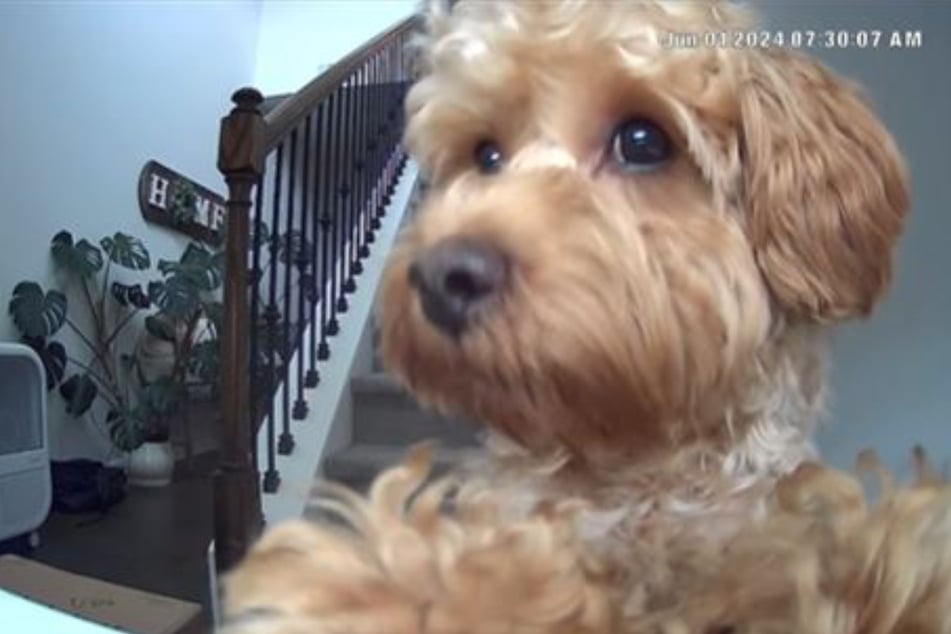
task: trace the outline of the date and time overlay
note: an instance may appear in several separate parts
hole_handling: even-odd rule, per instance
[[[778,30],[763,30],[731,31],[679,32],[667,33],[661,36],[661,43],[664,47],[685,49],[718,48],[752,49],[757,48],[784,48],[810,50],[855,49],[886,49],[891,50],[920,49],[924,43],[924,38],[921,30],[874,29]]]

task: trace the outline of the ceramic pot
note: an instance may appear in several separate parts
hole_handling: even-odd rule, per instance
[[[160,487],[168,485],[172,480],[175,463],[174,451],[169,441],[162,442],[146,442],[130,454],[128,472],[128,480],[131,485],[146,487]]]

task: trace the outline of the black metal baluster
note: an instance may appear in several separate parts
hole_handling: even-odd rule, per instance
[[[318,360],[326,360],[331,355],[327,338],[330,333],[330,325],[328,320],[332,307],[333,293],[328,291],[330,279],[332,220],[330,213],[330,208],[332,197],[332,126],[332,95],[327,101],[322,130],[323,138],[321,145],[322,151],[319,193],[320,197],[319,222],[321,231],[320,262],[320,311],[321,335],[317,353]]]
[[[359,97],[358,74],[355,70],[350,77],[350,119],[351,123],[349,135],[347,164],[351,170],[350,191],[348,206],[350,217],[348,236],[348,249],[349,275],[347,285],[347,290],[350,294],[356,290],[355,276],[362,273],[362,264],[359,257],[359,246],[362,239],[359,233],[359,206],[358,185],[360,173],[358,167],[359,138],[358,134],[359,126]]]
[[[266,395],[258,378],[261,371],[259,354],[260,286],[262,275],[260,264],[261,241],[264,236],[262,215],[263,211],[262,201],[264,188],[265,172],[261,173],[256,184],[251,233],[251,259],[252,267],[248,277],[250,288],[250,317],[251,331],[249,335],[249,375],[251,379],[251,389],[249,394],[250,418],[251,424],[249,430],[253,469],[257,472],[258,468],[257,434],[259,427],[262,400]]]
[[[356,120],[357,124],[354,136],[354,149],[355,167],[357,174],[355,197],[355,204],[357,212],[357,220],[355,229],[357,246],[356,255],[358,267],[354,270],[358,274],[362,272],[362,262],[369,254],[369,249],[367,241],[368,225],[366,224],[365,207],[363,195],[365,176],[364,132],[365,124],[363,113],[365,90],[365,78],[363,72],[363,65],[354,72],[357,78]]]
[[[312,207],[309,212],[311,216],[311,240],[310,265],[313,294],[310,306],[310,340],[308,348],[310,364],[304,380],[306,388],[314,388],[319,384],[320,376],[317,366],[318,358],[318,336],[321,346],[326,346],[324,313],[322,297],[324,292],[323,279],[318,259],[324,251],[321,246],[321,222],[320,195],[325,182],[320,178],[323,171],[324,160],[321,154],[321,148],[325,146],[326,137],[325,128],[325,102],[318,104],[315,130],[313,178],[312,189]],[[322,304],[318,322],[317,303]]]
[[[387,109],[386,92],[386,59],[385,50],[380,51],[378,63],[378,78],[377,82],[378,100],[377,142],[378,146],[378,192],[377,203],[380,217],[384,217],[387,212],[384,198],[385,192],[384,187],[387,150],[386,143],[386,113]]]
[[[402,156],[402,165],[401,172],[409,161],[409,156],[403,140],[403,132],[405,131],[406,119],[406,99],[411,85],[409,64],[410,60],[407,52],[409,45],[409,35],[402,37],[400,52],[400,65],[401,99],[399,113],[399,127],[401,131],[400,142],[400,149]]]
[[[405,43],[402,37],[396,44],[394,81],[397,98],[394,126],[394,143],[397,154],[397,181],[401,178],[403,174],[407,158],[402,143],[403,127],[405,104],[405,83],[403,79],[404,63],[403,54]]]
[[[397,82],[399,98],[398,101],[396,127],[398,134],[396,141],[399,157],[397,176],[402,177],[408,160],[408,156],[402,141],[402,137],[405,126],[405,100],[407,92],[406,71],[406,59],[405,55],[407,44],[407,39],[405,35],[400,38],[398,43],[397,58]]]
[[[288,189],[286,207],[285,227],[280,262],[283,268],[283,314],[281,338],[282,372],[282,429],[278,443],[278,454],[289,455],[294,449],[294,439],[290,431],[291,411],[291,398],[289,381],[291,374],[294,345],[292,340],[296,338],[293,333],[293,328],[300,328],[292,320],[293,308],[291,303],[292,297],[292,274],[294,269],[295,251],[298,247],[294,226],[294,212],[297,195],[296,181],[297,165],[298,128],[293,128],[290,137],[290,154],[288,164]]]
[[[394,110],[393,73],[393,46],[388,46],[386,50],[385,61],[386,93],[386,105],[385,134],[386,160],[384,176],[385,183],[384,198],[384,207],[390,205],[394,187],[394,177],[393,162],[394,156],[392,139],[393,135],[393,127],[395,114]]]
[[[370,208],[371,218],[371,228],[376,231],[381,227],[380,210],[377,204],[378,176],[378,154],[379,150],[378,127],[378,108],[379,102],[377,93],[379,76],[378,70],[379,62],[379,54],[370,59],[370,78],[368,88],[369,108],[368,121],[368,162],[369,168],[368,179],[370,183],[368,204]]]
[[[402,86],[399,80],[399,72],[400,50],[399,41],[393,42],[393,66],[392,77],[394,97],[394,103],[392,127],[392,144],[394,156],[394,170],[392,186],[393,192],[399,181],[402,163],[402,156],[399,142],[402,129],[400,125],[400,118]]]
[[[394,42],[389,48],[390,67],[389,72],[390,98],[388,146],[390,154],[390,161],[389,184],[387,192],[388,198],[391,200],[394,193],[397,181],[398,150],[397,141],[399,134],[397,123],[399,96],[399,86],[396,80],[397,60],[396,54],[398,50]]]
[[[268,304],[265,310],[265,320],[268,360],[267,395],[267,462],[263,482],[263,490],[267,493],[277,492],[280,482],[280,477],[276,468],[275,447],[276,425],[274,403],[274,390],[277,385],[278,372],[275,355],[278,354],[277,335],[277,321],[281,318],[277,305],[277,268],[279,256],[280,234],[279,214],[282,184],[283,184],[283,164],[284,144],[282,143],[276,148],[276,163],[272,197],[271,229],[268,270],[269,275],[268,292]]]
[[[312,302],[314,284],[308,271],[310,245],[308,231],[308,218],[310,211],[308,205],[311,190],[310,171],[310,159],[312,128],[312,113],[305,120],[302,154],[300,221],[300,245],[295,256],[298,278],[297,309],[297,328],[294,339],[298,357],[297,372],[297,393],[293,408],[293,418],[298,421],[306,417],[308,410],[307,403],[304,397],[304,368],[308,354],[305,348],[304,329],[307,322],[307,304]]]
[[[369,156],[367,149],[368,127],[369,129],[368,110],[369,64],[366,60],[358,71],[360,77],[359,106],[359,118],[360,124],[357,142],[358,159],[360,164],[359,206],[361,217],[359,258],[364,259],[369,257],[369,246],[374,240],[374,233],[371,226],[371,216],[367,200],[368,185],[370,174]]]
[[[369,136],[369,105],[370,101],[369,92],[370,63],[366,62],[361,69],[362,78],[360,96],[361,94],[360,107],[361,124],[360,144],[361,184],[359,197],[363,222],[363,232],[364,240],[363,249],[360,254],[363,258],[370,257],[370,244],[374,243],[375,237],[372,221],[372,207],[369,200],[370,186],[371,182]]]
[[[383,175],[386,153],[384,137],[385,128],[384,121],[385,116],[384,67],[384,59],[381,51],[376,58],[376,78],[374,88],[376,103],[375,122],[374,126],[375,160],[374,176],[375,180],[374,205],[376,209],[378,218],[384,217],[386,212],[383,200],[383,188],[384,182]]]
[[[341,191],[343,211],[345,222],[345,231],[342,254],[343,264],[343,280],[342,291],[338,300],[338,312],[345,312],[349,309],[349,305],[345,295],[354,292],[356,288],[353,267],[353,205],[354,193],[353,180],[355,175],[353,169],[353,151],[355,147],[353,130],[354,98],[353,76],[344,82],[345,91],[344,144],[340,162],[344,170],[345,182]]]
[[[362,265],[359,255],[359,249],[362,239],[359,232],[360,222],[359,188],[361,175],[359,142],[360,118],[359,114],[360,92],[360,84],[359,69],[355,69],[352,73],[350,79],[351,102],[350,106],[351,114],[351,120],[349,152],[347,163],[351,172],[351,190],[349,203],[351,218],[349,239],[350,247],[348,251],[351,264],[351,279],[355,280],[356,276],[362,273]],[[356,289],[354,285],[350,292]]]
[[[343,81],[341,92],[342,119],[340,128],[341,136],[336,159],[341,177],[338,186],[338,197],[336,217],[340,228],[338,235],[339,246],[337,267],[339,268],[340,281],[336,302],[338,314],[346,313],[350,307],[346,295],[350,290],[347,281],[351,279],[349,261],[349,245],[348,235],[350,227],[349,201],[350,189],[349,180],[352,175],[349,170],[348,155],[348,148],[352,140],[349,127],[350,113],[350,93],[347,81]]]
[[[327,212],[330,224],[329,229],[330,242],[329,265],[330,292],[326,300],[329,304],[330,318],[328,322],[327,333],[331,337],[339,333],[339,323],[337,319],[337,294],[339,275],[339,252],[341,220],[339,216],[339,207],[337,203],[339,197],[340,167],[338,159],[340,147],[341,127],[341,90],[339,86],[331,95],[332,125],[331,129],[330,160],[332,171],[332,180],[326,184],[330,194],[327,200]]]

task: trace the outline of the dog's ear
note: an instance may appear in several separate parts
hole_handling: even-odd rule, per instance
[[[808,58],[786,52],[751,52],[747,58],[745,80],[739,89],[744,188],[749,236],[760,268],[775,297],[789,314],[810,320],[829,321],[867,314],[890,282],[891,252],[909,205],[907,178],[902,159],[888,132],[852,86]]]

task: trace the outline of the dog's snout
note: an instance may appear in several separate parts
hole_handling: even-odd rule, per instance
[[[507,262],[500,250],[484,242],[468,239],[446,239],[427,249],[410,265],[409,280],[418,293],[423,311],[432,324],[447,334],[457,338],[472,323],[475,316],[484,309],[501,291],[507,275]]]

